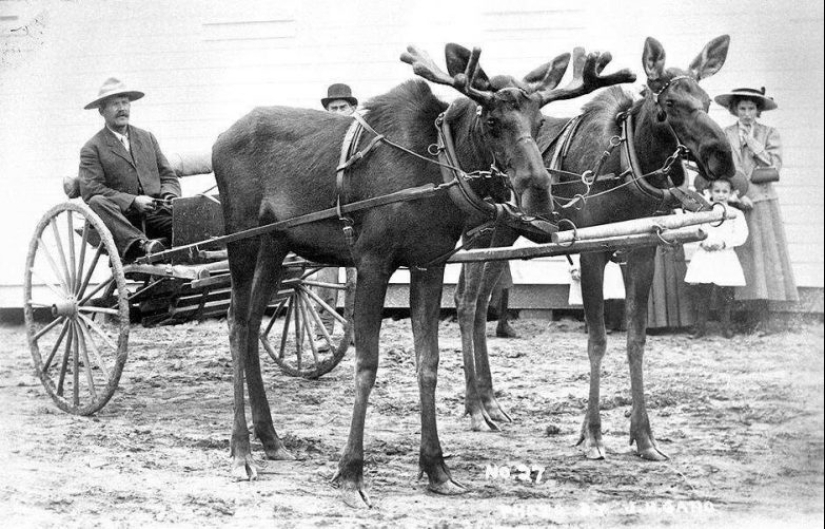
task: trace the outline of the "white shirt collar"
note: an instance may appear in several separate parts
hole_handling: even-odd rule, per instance
[[[128,127],[127,130],[127,134],[125,135],[119,133],[115,131],[107,126],[106,128],[118,139],[118,141],[126,147],[127,151],[130,151],[130,143],[128,133]]]

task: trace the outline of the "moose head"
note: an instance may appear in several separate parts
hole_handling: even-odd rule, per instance
[[[634,81],[636,76],[627,70],[604,76],[599,75],[612,58],[609,53],[592,53],[587,56],[582,48],[576,48],[573,57],[574,70],[572,80],[564,88],[556,88],[567,70],[571,57],[569,53],[563,54],[533,70],[520,80],[507,76],[488,77],[479,65],[480,49],[475,47],[472,51],[457,44],[448,44],[445,51],[448,73],[443,72],[424,51],[412,46],[401,56],[401,60],[411,65],[416,74],[434,83],[451,86],[477,104],[474,142],[481,144],[487,153],[491,153],[497,166],[507,172],[518,202],[527,215],[548,219],[552,214],[552,200],[549,174],[545,168],[539,149],[534,139],[543,119],[541,108],[553,101],[578,97],[605,86]]]
[[[707,114],[711,97],[698,85],[699,81],[715,74],[723,67],[727,55],[730,41],[729,35],[723,35],[710,41],[690,64],[687,71],[676,68],[665,69],[665,51],[661,43],[654,38],[648,37],[645,42],[642,62],[647,78],[647,86],[650,91],[648,104],[655,105],[657,118],[660,123],[670,129],[678,142],[688,148],[703,173],[711,179],[733,176],[735,169],[729,143],[723,131]]]

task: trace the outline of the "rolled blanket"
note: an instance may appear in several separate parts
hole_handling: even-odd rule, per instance
[[[168,160],[178,176],[181,177],[212,173],[211,151],[200,152],[178,153],[174,153],[168,156]]]
[[[72,199],[80,197],[80,180],[78,176],[67,175],[63,177],[63,189],[68,198]]]

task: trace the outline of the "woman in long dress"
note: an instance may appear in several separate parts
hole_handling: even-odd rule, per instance
[[[768,301],[795,301],[799,299],[789,257],[785,233],[777,196],[772,182],[759,178],[765,168],[775,168],[777,176],[782,167],[782,152],[780,136],[776,129],[757,122],[762,112],[776,109],[777,105],[772,98],[766,96],[764,86],[761,90],[743,87],[718,96],[714,100],[737,118],[737,122],[724,130],[731,144],[736,167],[745,174],[750,183],[747,193],[741,198],[746,211],[745,215],[750,235],[746,243],[736,250],[744,272],[746,285],[735,290],[736,299],[745,301],[749,307],[751,328],[768,333],[769,327]]]
[[[689,297],[685,290],[684,278],[686,271],[685,251],[682,244],[671,246],[658,245],[655,255],[655,267],[653,282],[651,286],[648,305],[648,330],[657,329],[668,329],[673,330],[690,327],[694,323],[693,313]]]

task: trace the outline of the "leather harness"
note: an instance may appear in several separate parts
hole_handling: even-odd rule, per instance
[[[347,176],[351,168],[381,142],[440,166],[443,182],[439,187],[446,190],[452,202],[470,217],[470,223],[479,225],[470,234],[476,237],[489,228],[499,225],[505,225],[521,232],[530,232],[548,234],[557,231],[557,226],[545,220],[529,216],[514,204],[497,202],[481,198],[472,188],[469,181],[474,178],[507,178],[507,175],[492,165],[490,171],[475,171],[470,175],[460,169],[450,128],[445,117],[448,111],[439,115],[435,122],[438,135],[437,143],[429,148],[429,155],[437,155],[437,161],[425,157],[393,143],[373,129],[359,112],[352,113],[353,121],[343,139],[339,164],[336,170],[335,208],[346,239],[351,247],[354,243],[356,238],[353,219],[343,214],[342,207],[348,203]],[[357,147],[365,130],[375,136],[363,150],[358,151]]]
[[[468,232],[470,239],[462,248],[469,246],[478,235],[498,225],[506,225],[522,233],[527,232],[546,234],[558,231],[558,225],[527,215],[514,204],[498,203],[482,199],[474,192],[467,181],[472,178],[485,177],[508,178],[493,166],[489,172],[475,171],[470,176],[458,167],[451,134],[443,112],[437,119],[438,143],[431,146],[429,154],[438,156],[438,162],[396,144],[377,132],[356,112],[343,140],[339,165],[336,169],[336,187],[334,204],[330,208],[178,247],[141,258],[139,263],[150,263],[180,255],[196,254],[203,249],[298,226],[337,216],[348,244],[352,247],[355,241],[354,220],[347,214],[393,203],[432,198],[445,191],[459,208],[470,216],[477,216],[487,220]],[[546,168],[551,175],[573,177],[587,184],[589,198],[611,192],[623,186],[631,186],[641,199],[660,201],[661,207],[681,204],[688,211],[708,210],[710,206],[700,194],[675,187],[664,190],[651,185],[645,180],[657,174],[667,176],[672,165],[686,154],[687,150],[681,143],[660,169],[647,174],[640,174],[633,144],[632,120],[624,113],[616,117],[622,121],[622,166],[627,168],[617,177],[611,174],[593,174],[597,171],[586,171],[582,175],[557,169],[562,164],[578,125],[576,118],[567,123],[562,133],[553,138],[542,150],[542,154],[556,143],[557,152],[552,159],[556,167]],[[443,183],[439,185],[429,184],[349,203],[346,180],[348,170],[382,142],[392,147],[441,167]],[[596,180],[624,180],[620,184],[600,193],[589,195],[590,186]],[[364,129],[375,136],[363,150],[357,151]],[[457,249],[420,267],[443,264]],[[600,169],[601,165],[618,143],[611,140],[609,148],[595,168]],[[581,199],[586,201],[587,195],[577,195],[566,207]],[[660,200],[654,190],[663,193],[667,200]],[[563,134],[565,139],[557,143]]]
[[[639,201],[658,203],[658,210],[664,212],[678,206],[690,211],[708,210],[710,206],[700,194],[674,186],[669,176],[673,163],[682,162],[689,152],[681,143],[674,132],[677,143],[676,151],[669,156],[661,167],[649,173],[643,173],[639,164],[634,141],[633,112],[626,111],[619,114],[616,119],[621,129],[621,136],[615,136],[610,139],[608,146],[592,170],[580,174],[560,170],[568,151],[571,143],[580,122],[581,115],[569,120],[557,138],[559,139],[548,170],[554,176],[554,184],[562,185],[580,180],[586,186],[586,192],[570,197],[570,201],[560,207],[567,208],[574,206],[580,201],[586,203],[587,199],[614,191],[626,186]],[[620,163],[621,173],[617,176],[611,173],[602,174],[600,170],[614,149],[621,144],[620,155]],[[618,181],[618,184],[607,190],[591,195],[590,190],[594,182],[607,180]],[[654,178],[665,179],[670,184],[666,189],[652,185],[649,180]],[[558,182],[557,175],[566,177],[567,181]]]

